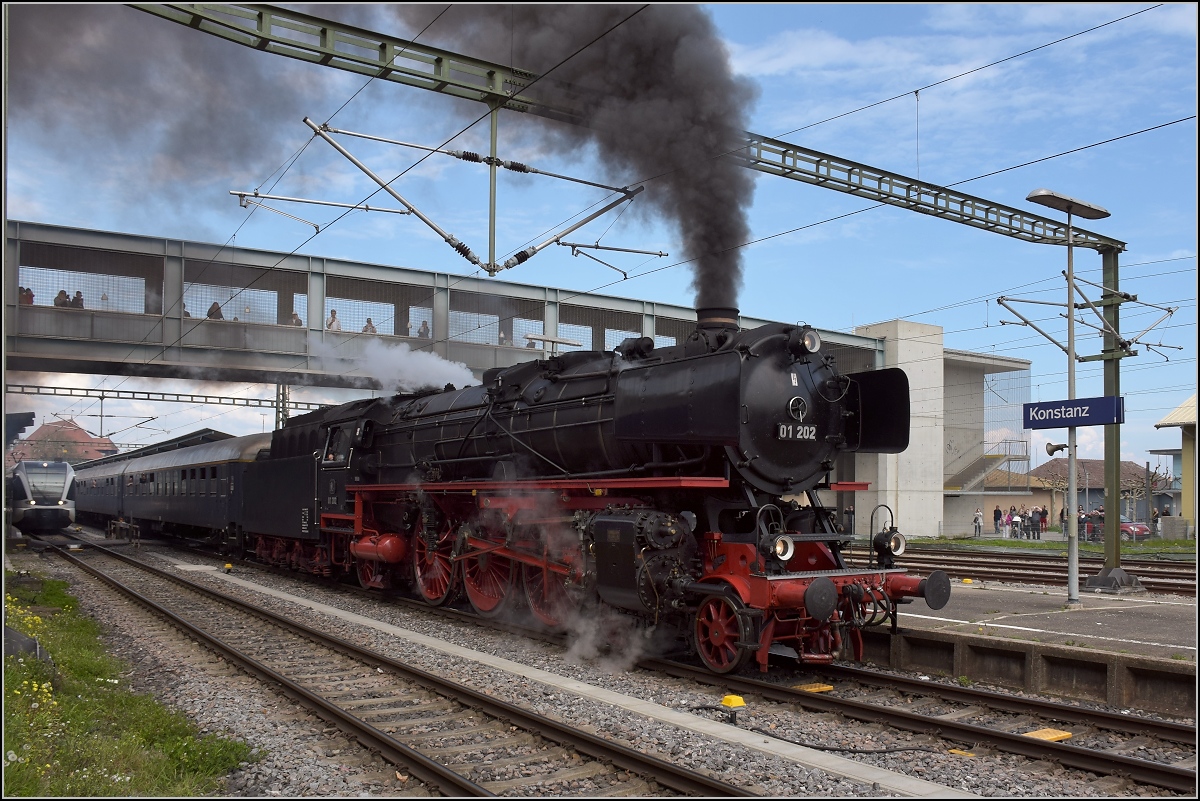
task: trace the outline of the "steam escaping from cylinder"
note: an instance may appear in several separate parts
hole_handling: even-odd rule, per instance
[[[554,70],[530,92],[569,104],[584,114],[584,125],[564,125],[538,119],[525,126],[543,133],[548,144],[565,154],[594,143],[613,183],[648,180],[645,202],[678,225],[686,258],[692,259],[696,307],[735,307],[743,275],[739,249],[750,238],[747,211],[753,192],[753,175],[726,154],[742,146],[748,110],[758,91],[750,82],[733,76],[725,49],[707,12],[691,5],[651,5],[603,37],[599,35],[634,13],[636,6],[547,4],[543,5],[474,5],[453,7],[430,28],[423,40],[452,40],[447,46],[466,54],[542,74]],[[441,10],[441,6],[388,5],[413,30],[420,30]],[[558,67],[561,61],[586,44],[583,51]]]

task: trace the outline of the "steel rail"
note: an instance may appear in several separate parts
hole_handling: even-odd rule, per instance
[[[1060,542],[1062,552],[1024,551],[1014,554],[1004,546],[990,546],[986,549],[970,547],[962,548],[949,548],[927,547],[909,540],[906,557],[944,556],[951,558],[982,558],[1002,556],[1006,558],[1041,561],[1056,563],[1062,560],[1067,546],[1067,542]],[[1122,558],[1122,566],[1135,566],[1140,569],[1196,570],[1196,554],[1181,554],[1182,559],[1162,558]],[[1080,554],[1080,564],[1092,563],[1103,565],[1104,560],[1102,556],[1088,556]]]
[[[232,605],[377,667],[386,667],[405,679],[425,685],[435,693],[460,700],[489,714],[593,757],[649,778],[667,788],[690,795],[728,797],[755,797],[756,793],[689,770],[622,745],[612,742],[442,678],[267,610],[251,606],[237,599],[97,545],[91,544],[91,548],[218,601]],[[406,751],[412,751],[383,733],[368,726],[374,735]],[[207,641],[211,636],[185,622],[189,631],[197,631]],[[485,795],[492,795],[486,789],[470,783]],[[444,770],[434,762],[414,751],[417,756]],[[356,718],[345,716],[355,725]],[[87,565],[80,563],[89,572],[93,572]],[[222,643],[221,648],[230,648]]]
[[[54,546],[55,552],[76,566],[114,588],[188,633],[261,680],[278,684],[287,695],[352,734],[364,745],[378,750],[394,763],[405,765],[411,773],[424,782],[438,787],[450,797],[482,797],[495,796],[490,791],[403,744],[259,662],[245,655],[220,639],[58,547]],[[192,590],[209,591],[154,568],[103,548],[92,547],[106,555],[142,568],[153,574],[182,584]],[[263,610],[249,608],[234,599],[224,599],[259,615],[266,614]],[[294,627],[278,618],[277,623],[288,628]]]
[[[900,565],[910,567],[935,566],[939,568],[972,569],[1018,571],[1025,569],[1035,572],[1055,571],[1066,567],[1066,559],[1029,559],[1024,556],[1013,554],[980,556],[924,555],[908,552],[897,560]],[[1125,565],[1126,569],[1138,571],[1139,576],[1181,581],[1196,579],[1196,569],[1189,565]],[[1099,569],[1103,567],[1103,563],[1093,560],[1080,565],[1081,569]],[[1002,559],[1004,564],[997,564]]]
[[[1108,752],[1098,752],[1060,743],[1050,742],[957,721],[919,715],[894,708],[874,705],[842,698],[833,698],[757,680],[729,675],[715,675],[704,670],[665,660],[649,660],[655,668],[668,675],[710,685],[720,686],[730,691],[759,696],[777,702],[795,704],[810,709],[873,723],[882,723],[900,729],[918,732],[967,743],[985,743],[999,750],[1035,759],[1054,761],[1061,765],[1105,775],[1121,775],[1137,782],[1161,787],[1183,793],[1196,793],[1196,771],[1147,761]]]
[[[1067,581],[1066,564],[1058,568],[1051,566],[991,566],[974,563],[963,563],[944,558],[931,558],[925,559],[905,559],[902,566],[918,571],[930,568],[942,569],[951,575],[959,575],[972,578],[1022,583],[1065,585]],[[1153,593],[1170,594],[1193,594],[1196,590],[1196,579],[1194,575],[1173,576],[1139,572],[1133,569],[1145,589]]]
[[[1137,735],[1151,736],[1168,741],[1196,746],[1197,742],[1197,731],[1194,725],[1085,708],[1070,704],[1019,697],[984,689],[959,687],[888,674],[864,668],[833,665],[814,667],[813,671],[820,674],[882,687],[895,688],[907,692],[935,695],[947,700],[1009,712],[1032,713],[1055,720],[1092,725],[1108,730]]]

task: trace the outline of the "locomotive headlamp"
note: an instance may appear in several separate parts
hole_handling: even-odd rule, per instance
[[[791,537],[784,535],[776,537],[773,543],[773,552],[776,557],[784,562],[789,561],[793,556],[795,549],[794,542]]]
[[[803,359],[806,355],[818,353],[822,344],[821,336],[810,326],[798,324],[798,327],[792,329],[788,337],[787,348],[796,359]]]
[[[873,549],[877,555],[879,564],[886,569],[891,568],[894,563],[894,557],[902,555],[906,549],[906,538],[893,526],[874,535],[872,542]]]
[[[59,505],[64,505],[64,501],[62,500],[60,500],[56,502]]]
[[[804,328],[801,334],[801,342],[806,351],[810,353],[815,353],[819,351],[822,345],[822,341],[820,336],[815,329],[809,328]]]

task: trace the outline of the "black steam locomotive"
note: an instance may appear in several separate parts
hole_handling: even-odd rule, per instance
[[[842,375],[820,351],[821,337],[808,326],[775,324],[739,331],[735,309],[706,309],[686,342],[657,349],[650,338],[627,338],[613,353],[575,352],[488,371],[479,386],[359,401],[299,416],[271,435],[235,438],[146,455],[110,459],[80,468],[79,510],[136,520],[144,527],[206,537],[239,554],[325,576],[354,575],[364,587],[407,587],[433,606],[465,598],[481,616],[499,616],[521,605],[547,626],[561,626],[602,603],[690,643],[710,670],[729,673],[754,657],[764,671],[771,646],[787,646],[806,664],[862,657],[861,627],[895,617],[896,601],[920,595],[936,610],[949,600],[949,580],[938,570],[925,579],[892,567],[891,551],[902,538],[889,531],[874,538],[879,557],[867,568],[846,566],[842,551],[849,541],[813,491],[826,483],[840,451],[899,453],[908,445],[908,378],[897,368]]]

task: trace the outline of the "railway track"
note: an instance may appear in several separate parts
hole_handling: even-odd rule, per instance
[[[702,669],[676,662],[652,660],[639,663],[639,667],[762,700],[779,709],[796,708],[839,715],[846,718],[934,736],[945,742],[993,752],[1015,754],[1105,776],[1121,776],[1135,782],[1185,793],[1195,793],[1196,726],[1149,718],[904,677],[862,669],[832,666],[802,674],[792,664],[767,680],[714,675]],[[549,639],[554,637],[524,627],[487,620],[449,608],[432,608],[421,602],[389,597],[387,601],[478,626]],[[1046,742],[1026,735],[1041,728],[1057,728],[1073,735],[1069,743]],[[792,685],[812,682],[812,672],[835,685],[826,694],[798,689]],[[774,729],[769,735],[787,739],[787,734]],[[272,571],[303,579],[302,574]],[[820,749],[820,744],[803,743]]]
[[[974,553],[945,549],[911,549],[897,559],[897,565],[917,571],[940,569],[952,577],[995,580],[1008,582],[1065,586],[1067,579],[1067,561],[1065,553],[1050,554],[1001,552],[991,551]],[[1197,588],[1195,562],[1178,563],[1149,560],[1122,560],[1122,568],[1137,577],[1150,593],[1195,595]],[[1103,559],[1081,558],[1079,564],[1081,580],[1099,573],[1104,567]]]
[[[826,692],[813,692],[813,675],[767,680],[738,675],[717,676],[701,668],[667,660],[653,660],[642,664],[668,675],[718,687],[768,703],[788,705],[933,736],[974,749],[982,747],[1108,776],[1116,776],[1182,793],[1196,793],[1196,726],[1119,714],[969,688],[959,688],[860,669],[835,667],[817,669],[814,674],[839,681]],[[1071,733],[1071,744],[1030,737],[1027,733],[1050,728]],[[1135,753],[1158,753],[1160,760],[1136,757]],[[787,740],[787,735],[775,730],[762,733]]]
[[[625,747],[433,675],[273,613],[249,605],[123,555],[95,546],[71,553],[56,549],[64,558],[163,617],[208,648],[283,691],[287,695],[440,793],[453,797],[498,795],[535,787],[541,795],[566,794],[569,783],[585,779],[613,795],[652,795],[751,796],[752,792]],[[495,778],[502,768],[520,763],[524,775],[516,779]],[[477,756],[484,746],[492,756],[484,761]]]

